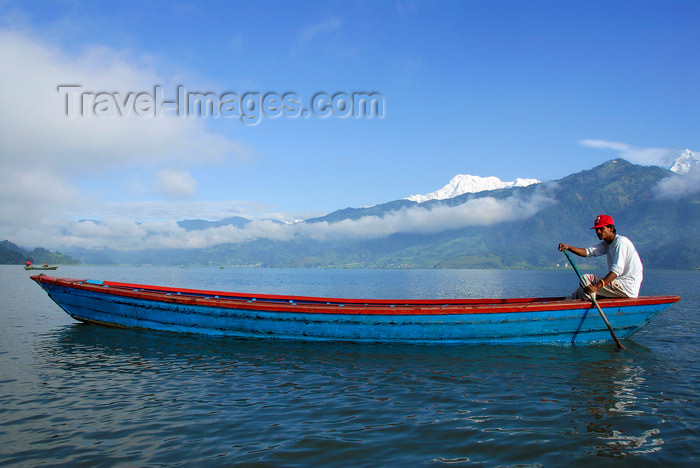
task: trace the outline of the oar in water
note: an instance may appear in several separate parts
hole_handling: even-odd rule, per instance
[[[607,327],[614,341],[619,349],[624,350],[625,348],[617,337],[610,324],[607,318],[603,312],[597,301],[593,295],[589,295],[590,300],[595,306],[599,312]],[[565,254],[580,280],[581,287],[585,287],[583,278],[569,254],[565,249],[564,251]]]

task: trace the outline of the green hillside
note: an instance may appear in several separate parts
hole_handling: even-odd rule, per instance
[[[20,248],[16,245],[6,240],[1,242],[0,243],[0,264],[23,264],[26,260],[26,253]]]
[[[36,248],[32,250],[23,249],[5,239],[5,241],[0,242],[0,264],[24,264],[27,260],[31,260],[34,264],[40,264],[47,263],[51,265],[62,265],[79,264],[80,261],[59,252],[52,252],[43,248]]]

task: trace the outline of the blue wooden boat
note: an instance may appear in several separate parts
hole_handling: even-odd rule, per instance
[[[388,300],[382,299],[346,299],[297,296],[262,295],[183,289],[114,282],[59,278],[41,274],[32,277],[64,311],[76,320],[118,327],[137,328],[235,337],[368,342],[467,343],[548,343],[577,344],[610,340],[610,332],[591,302],[566,300],[560,298]],[[653,317],[680,299],[676,296],[650,296],[635,298],[602,299],[598,301],[619,338],[627,338],[649,323]]]

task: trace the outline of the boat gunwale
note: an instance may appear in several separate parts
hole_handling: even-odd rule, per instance
[[[591,309],[593,304],[584,300],[566,300],[562,297],[489,299],[369,299],[304,296],[290,296],[266,294],[252,294],[168,287],[107,281],[94,281],[83,279],[61,278],[41,274],[29,277],[39,284],[54,285],[114,296],[128,297],[134,299],[194,306],[253,310],[280,313],[303,313],[385,315],[439,315],[515,313],[583,309]],[[602,308],[609,308],[669,304],[680,301],[680,296],[644,296],[636,298],[601,298],[597,301]]]

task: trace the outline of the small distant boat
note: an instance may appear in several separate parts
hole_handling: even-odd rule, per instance
[[[611,333],[591,302],[566,300],[562,298],[389,300],[385,299],[347,299],[297,296],[259,295],[174,288],[115,282],[59,278],[41,274],[32,277],[64,311],[77,320],[118,327],[137,328],[220,336],[338,341],[484,344],[489,343],[549,343],[572,344],[608,341]],[[634,298],[599,299],[598,304],[604,310],[618,337],[627,338],[649,323],[653,317],[681,298],[677,296],[651,296]]]
[[[26,266],[25,264],[25,270],[55,270],[59,267],[57,266],[36,266],[32,265]]]

